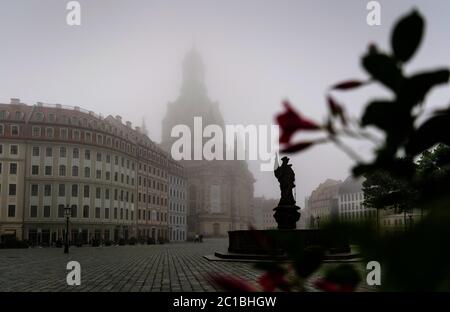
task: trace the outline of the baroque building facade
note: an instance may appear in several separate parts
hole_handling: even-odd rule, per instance
[[[115,241],[132,237],[151,237],[157,240],[168,240],[167,222],[168,218],[168,155],[145,135],[139,127],[132,128],[131,122],[122,123],[121,116],[103,117],[77,107],[38,103],[32,106],[21,103],[19,99],[11,99],[11,104],[0,104],[0,235],[14,235],[20,239],[27,239],[34,243],[50,244],[63,237],[65,230],[64,207],[69,206],[71,210],[69,237],[71,241],[80,241],[86,243],[95,238]]]
[[[185,241],[187,238],[187,217],[188,201],[187,197],[188,193],[188,184],[185,169],[177,162],[171,158],[169,158],[169,207],[169,223],[168,227],[169,233],[169,241]]]
[[[339,209],[339,220],[347,222],[363,222],[372,221],[376,222],[377,214],[377,210],[374,208],[365,207],[364,203],[364,193],[362,184],[365,178],[354,178],[350,176],[342,183],[339,189],[339,197],[338,201]]]
[[[305,220],[308,224],[308,228],[319,228],[321,223],[323,224],[339,217],[338,206],[339,188],[342,182],[343,181],[338,180],[328,179],[319,185],[316,189],[312,191],[311,195],[308,197],[308,201],[306,206],[306,210],[304,214]]]
[[[172,136],[172,131],[176,125],[181,125],[189,129],[191,134],[189,142],[191,147],[187,153],[189,159],[184,158],[181,162],[185,168],[189,186],[188,193],[188,236],[192,238],[196,234],[215,237],[226,236],[228,231],[232,230],[247,229],[251,219],[251,208],[254,190],[253,186],[254,180],[245,160],[222,160],[218,159],[206,160],[197,155],[202,155],[202,148],[206,142],[211,140],[202,136],[204,128],[209,125],[219,126],[225,134],[225,125],[217,102],[213,102],[208,97],[204,79],[204,67],[202,59],[196,50],[192,49],[185,57],[183,65],[183,80],[180,94],[176,101],[169,103],[162,127],[162,146],[170,153],[177,138]],[[194,121],[195,117],[201,117],[200,139]],[[216,142],[223,152],[227,150],[227,146],[222,142]]]

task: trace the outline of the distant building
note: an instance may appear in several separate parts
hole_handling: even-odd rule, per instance
[[[308,220],[310,220],[309,215],[310,217],[308,206],[309,196],[305,196],[304,202],[304,206],[303,207],[299,207],[301,208],[299,212],[301,213],[300,218],[296,225],[297,227],[297,229],[308,229],[309,227]]]
[[[187,194],[188,190],[186,173],[184,168],[180,164],[169,157],[169,233],[169,237],[170,241],[185,241],[187,238],[187,213],[188,203]]]
[[[307,220],[304,221],[308,223],[308,228],[318,228],[322,224],[329,221],[333,218],[338,218],[338,204],[339,188],[342,182],[331,179],[327,179],[327,180],[319,185],[311,194],[308,200],[307,207]]]
[[[168,240],[167,214],[167,160],[168,154],[144,134],[139,127],[133,129],[131,122],[123,122],[120,116],[103,117],[77,107],[39,103],[32,106],[21,103],[19,99],[11,99],[11,104],[0,104],[0,236],[9,235],[28,240],[35,244],[51,244],[63,238],[66,230],[64,208],[69,206],[71,210],[69,240],[86,243],[93,239],[117,240],[135,237]]]
[[[274,199],[267,199],[264,197],[257,197],[253,199],[252,211],[253,219],[254,223],[252,225],[254,228],[263,230],[264,229],[277,229],[277,224],[274,217],[273,218],[274,213],[275,213],[273,209],[278,205],[278,200]]]
[[[362,184],[365,178],[360,178],[356,179],[352,177],[348,177],[340,186],[339,191],[339,198],[338,202],[339,208],[339,219],[343,221],[350,222],[356,222],[372,220],[376,221],[377,213],[376,208],[368,208],[363,205],[364,199],[364,194],[362,188]]]
[[[255,181],[245,160],[193,160],[196,153],[201,152],[194,143],[195,139],[194,117],[201,117],[203,128],[209,125],[216,125],[225,130],[225,124],[217,102],[211,101],[207,93],[204,77],[204,67],[201,55],[193,48],[185,57],[183,65],[183,77],[180,95],[175,101],[168,104],[167,111],[162,124],[162,145],[167,151],[171,151],[172,145],[177,139],[171,135],[173,127],[179,125],[186,125],[192,134],[191,139],[191,160],[182,160],[181,162],[185,167],[189,185],[188,196],[189,200],[188,215],[188,236],[192,238],[196,234],[200,233],[207,237],[225,237],[229,231],[247,229],[250,222],[250,213],[253,197]],[[199,143],[206,143],[209,139],[201,137]],[[226,146],[223,146],[223,151],[226,151]]]
[[[423,212],[418,209],[413,209],[413,211],[399,213],[394,209],[380,209],[379,214],[379,224],[381,229],[385,231],[403,231],[407,230],[415,224],[419,222],[423,217]]]

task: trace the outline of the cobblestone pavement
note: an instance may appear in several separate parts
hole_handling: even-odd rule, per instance
[[[153,291],[191,291],[200,292],[217,290],[207,279],[208,273],[223,273],[235,275],[254,283],[261,274],[251,263],[210,261],[202,256],[212,254],[216,251],[225,251],[227,247],[227,239],[209,239],[202,243],[173,243],[162,245],[150,245],[95,247],[71,247],[69,255],[65,255],[62,248],[44,248],[0,250],[0,291],[129,291],[133,292],[140,291],[144,292]],[[73,259],[81,264],[81,286],[66,286],[66,264]],[[362,291],[371,290],[367,285]]]

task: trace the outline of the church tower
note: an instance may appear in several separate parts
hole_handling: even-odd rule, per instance
[[[253,199],[254,179],[245,161],[235,160],[182,160],[187,172],[189,188],[188,197],[189,202],[188,221],[188,235],[202,234],[207,237],[215,237],[226,236],[228,231],[232,230],[247,229],[250,222],[250,208]],[[208,125],[218,125],[225,132],[225,124],[217,102],[211,101],[208,96],[205,80],[205,69],[203,61],[198,51],[194,47],[186,55],[183,62],[182,75],[182,83],[180,93],[177,99],[173,102],[168,103],[167,110],[162,126],[162,146],[170,153],[172,144],[178,139],[171,137],[172,128],[177,125],[185,125],[189,127],[192,135],[191,144],[192,150],[191,159],[194,159],[194,117],[202,117],[202,130]],[[222,150],[226,151],[225,145]]]

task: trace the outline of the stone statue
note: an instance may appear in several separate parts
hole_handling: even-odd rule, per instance
[[[281,197],[278,205],[295,205],[296,202],[293,195],[292,190],[295,186],[294,181],[295,183],[295,174],[292,168],[292,164],[288,164],[289,158],[284,156],[282,159],[282,165],[276,169],[275,169],[274,173],[276,178],[277,178],[280,185]]]
[[[285,156],[281,159],[282,161],[282,165],[275,169],[274,172],[275,177],[277,178],[280,185],[281,197],[278,206],[274,208],[275,212],[274,217],[278,225],[278,229],[296,229],[296,222],[300,219],[299,207],[295,205],[296,201],[293,195],[292,191],[295,186],[295,174],[292,168],[292,164],[288,164],[289,158]]]

